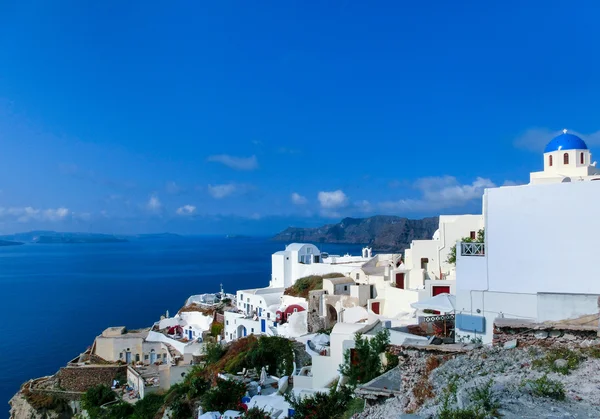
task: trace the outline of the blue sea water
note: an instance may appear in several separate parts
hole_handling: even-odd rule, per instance
[[[173,314],[181,307],[189,295],[218,291],[222,282],[226,292],[232,293],[239,289],[267,286],[270,280],[272,252],[284,249],[284,244],[271,241],[266,238],[245,238],[231,239],[206,236],[144,239],[122,243],[100,244],[29,244],[21,246],[0,247],[0,308],[2,315],[0,322],[0,407],[0,412],[9,410],[8,401],[23,382],[31,378],[52,374],[92,344],[95,337],[109,326],[148,327],[168,310]],[[332,254],[360,254],[360,246],[323,244],[319,248]]]

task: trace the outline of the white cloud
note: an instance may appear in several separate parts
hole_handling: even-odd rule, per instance
[[[373,211],[373,207],[369,201],[367,200],[361,200],[363,201],[356,202],[354,205],[358,211],[365,213],[368,213]]]
[[[298,205],[305,205],[307,202],[307,198],[295,192],[291,194],[291,200],[293,204]]]
[[[213,198],[217,199],[221,199],[226,197],[232,194],[237,190],[236,185],[229,183],[231,184],[212,185],[208,185],[208,192]]]
[[[179,215],[192,215],[196,213],[196,207],[192,205],[184,205],[176,210],[176,213]]]
[[[348,199],[344,192],[340,190],[334,191],[322,191],[318,193],[318,199],[322,208],[331,209],[343,207],[347,205]]]
[[[546,144],[563,132],[560,130],[553,130],[546,128],[530,128],[519,135],[513,142],[514,146],[521,149],[542,153]],[[569,130],[567,132],[578,136],[584,140],[588,146],[596,146],[600,145],[600,130],[590,134],[583,134],[576,131]]]
[[[220,163],[226,166],[236,170],[244,170],[249,171],[254,170],[258,168],[258,163],[257,159],[255,155],[248,157],[238,157],[225,154],[209,156],[207,160],[210,162],[215,162]]]
[[[49,221],[54,222],[63,220],[68,217],[71,213],[68,209],[63,207],[52,209],[37,209],[29,206],[27,207],[14,207],[6,208],[0,207],[0,218],[11,218],[15,219],[19,222],[25,223],[33,220],[38,221]]]
[[[492,188],[497,186],[490,179],[478,177],[470,184],[460,184],[456,178],[452,176],[443,176],[441,177],[430,177],[418,179],[414,184],[414,187],[421,192],[421,197],[414,199],[403,199],[396,201],[389,201],[379,204],[383,209],[409,212],[436,211],[449,208],[460,207],[482,197],[485,188]]]
[[[152,195],[149,199],[146,205],[146,207],[149,211],[156,212],[160,211],[162,207],[162,204],[160,200],[157,195]]]
[[[174,195],[180,194],[180,193],[184,192],[184,188],[179,185],[176,182],[172,181],[166,184],[165,188],[167,193]]]

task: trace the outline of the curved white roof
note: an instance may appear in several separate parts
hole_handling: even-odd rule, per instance
[[[353,334],[360,331],[368,325],[361,322],[361,324],[353,323],[336,323],[333,328],[331,334]]]
[[[286,251],[298,251],[302,249],[303,247],[308,246],[312,247],[318,250],[319,249],[315,246],[311,244],[307,243],[292,243],[286,246]]]

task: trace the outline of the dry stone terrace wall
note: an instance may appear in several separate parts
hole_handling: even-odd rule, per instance
[[[542,346],[581,346],[579,345],[587,346],[600,344],[600,339],[596,330],[575,330],[568,328],[563,329],[555,327],[544,328],[538,325],[534,328],[520,327],[500,327],[496,325],[494,327],[493,346],[503,346],[516,340],[518,346],[524,347],[533,345]]]
[[[322,315],[320,308],[321,296],[327,293],[323,290],[315,290],[309,292],[308,302],[307,325],[307,329],[308,333],[316,333],[317,331],[325,329],[326,326],[325,319]]]
[[[57,378],[60,388],[69,391],[84,392],[91,387],[102,384],[111,386],[113,379],[119,375],[123,376],[126,375],[127,367],[111,365],[112,366],[101,366],[67,367],[61,368],[57,374]]]

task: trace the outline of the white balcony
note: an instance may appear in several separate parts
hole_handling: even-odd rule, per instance
[[[461,243],[461,256],[485,256],[485,247],[484,243]]]

